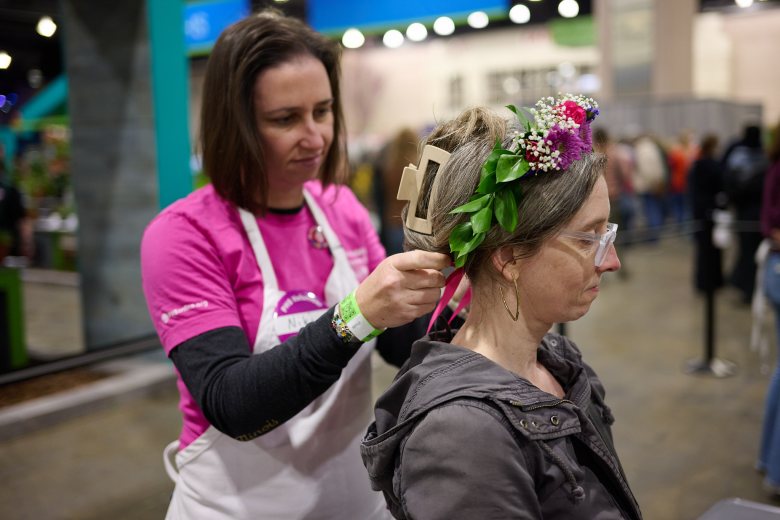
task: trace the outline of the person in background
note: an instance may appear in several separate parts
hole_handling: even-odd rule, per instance
[[[669,180],[668,197],[669,209],[673,222],[679,226],[689,218],[688,197],[686,191],[688,184],[687,179],[690,168],[698,153],[688,130],[680,133],[676,142],[669,148],[668,159],[670,176]]]
[[[633,181],[634,173],[634,163],[630,145],[624,142],[617,143],[612,140],[606,129],[597,127],[593,132],[593,142],[594,150],[607,156],[607,163],[604,177],[607,183],[610,200],[611,213],[610,220],[620,225],[621,235],[626,236],[632,232],[636,211]],[[625,265],[618,273],[622,275],[626,274]],[[627,241],[620,241],[621,244],[628,245]]]
[[[399,130],[385,148],[379,159],[379,176],[377,183],[381,188],[382,208],[381,221],[382,225],[380,236],[388,254],[393,254],[403,251],[403,228],[401,220],[401,211],[406,203],[396,198],[403,170],[417,158],[418,135],[408,127]]]
[[[603,154],[607,160],[604,175],[607,186],[610,203],[610,221],[617,223],[621,226],[622,222],[620,210],[619,201],[622,190],[622,165],[617,154],[614,146],[607,131],[603,128],[596,128],[593,132],[593,147],[594,151]]]
[[[469,277],[473,293],[470,311],[461,329],[435,333],[414,343],[410,360],[375,405],[375,418],[360,448],[374,488],[381,489],[395,518],[435,520],[512,519],[641,519],[640,510],[627,482],[613,444],[611,430],[614,419],[606,403],[603,386],[574,343],[565,337],[549,332],[553,324],[576,320],[586,313],[597,296],[602,276],[621,267],[613,244],[618,227],[609,222],[610,206],[603,155],[591,153],[590,123],[599,112],[592,99],[568,95],[556,100],[546,98],[538,104],[530,132],[519,120],[511,122],[484,108],[469,109],[452,121],[442,123],[427,137],[421,164],[428,154],[448,154],[431,183],[423,186],[419,199],[429,201],[431,235],[405,225],[406,244],[421,251],[452,252],[460,272]],[[457,269],[444,294],[458,283]],[[404,212],[420,211],[409,204]]]
[[[432,310],[445,281],[441,269],[449,265],[448,255],[417,251],[386,257],[366,210],[349,190],[336,182],[346,176],[346,148],[339,83],[339,47],[295,19],[271,10],[254,14],[224,30],[209,56],[204,82],[200,138],[204,169],[211,183],[163,210],[145,229],[141,249],[143,287],[148,307],[162,344],[177,371],[183,426],[180,437],[165,449],[166,467],[175,482],[167,519],[379,519],[389,517],[381,495],[372,491],[361,466],[358,445],[371,413],[371,353],[376,342],[383,357],[398,366],[408,358],[410,345],[382,343],[383,329],[400,326]]]
[[[708,134],[702,139],[699,158],[692,164],[688,178],[688,189],[693,219],[697,225],[694,232],[695,248],[694,273],[694,285],[697,290],[703,293],[714,291],[723,285],[721,249],[713,244],[713,211],[725,207],[725,195],[723,191],[722,170],[720,161],[716,157],[719,138],[714,134]]]
[[[763,193],[763,203],[761,211],[761,230],[763,235],[770,243],[770,250],[764,266],[764,291],[774,310],[776,325],[776,338],[778,342],[778,352],[780,352],[780,121],[774,131],[768,154],[770,165],[766,175]],[[776,497],[780,497],[780,357],[771,378],[767,394],[758,462],[758,468],[766,473],[764,484],[765,488]]]
[[[6,171],[5,161],[0,153],[0,266],[4,256],[12,256],[17,257],[25,254],[24,223],[27,213],[21,193],[11,181]]]
[[[634,142],[635,162],[636,166],[634,181],[635,190],[641,201],[646,228],[646,234],[648,241],[653,242],[658,241],[660,229],[664,222],[664,197],[666,190],[666,161],[661,148],[650,135],[642,135]]]
[[[737,223],[738,249],[735,262],[729,278],[729,283],[739,290],[743,303],[749,304],[752,299],[755,283],[756,267],[755,254],[762,239],[758,226],[761,214],[762,194],[768,162],[762,146],[761,127],[754,125],[745,126],[743,138],[731,146],[723,157],[724,186],[730,204],[733,208]]]

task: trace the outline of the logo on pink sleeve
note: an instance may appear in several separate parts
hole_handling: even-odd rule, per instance
[[[172,317],[182,314],[190,310],[198,308],[204,308],[208,307],[208,301],[205,300],[201,301],[187,304],[180,307],[161,314],[161,320],[165,325],[169,322]]]

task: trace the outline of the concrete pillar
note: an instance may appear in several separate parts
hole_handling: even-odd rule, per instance
[[[64,23],[64,52],[69,85],[69,110],[71,125],[71,169],[79,223],[78,252],[86,349],[93,350],[154,334],[140,286],[139,246],[142,231],[158,210],[158,197],[154,118],[152,110],[150,54],[145,2],[141,0],[106,2],[95,0],[63,0],[61,4]]]
[[[658,98],[679,97],[690,97],[693,93],[693,24],[698,2],[694,0],[655,0],[654,29],[655,36],[654,41],[652,89],[654,96]]]
[[[602,85],[601,97],[605,99],[622,99],[634,97],[688,97],[693,92],[692,41],[694,16],[696,12],[696,0],[594,0],[594,11],[599,37],[599,48],[602,59],[600,70]]]

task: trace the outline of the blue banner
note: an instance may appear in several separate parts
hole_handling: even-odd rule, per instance
[[[220,33],[228,26],[248,16],[250,12],[249,0],[216,0],[190,3],[184,5],[184,25],[186,48],[188,55],[207,54],[213,46]]]
[[[449,16],[458,21],[462,21],[473,11],[483,11],[489,14],[506,16],[509,0],[376,0],[372,1],[360,0],[308,0],[307,5],[307,15],[309,24],[315,29],[324,33],[338,33],[352,27],[370,31],[399,26],[414,22],[429,24],[440,16]]]

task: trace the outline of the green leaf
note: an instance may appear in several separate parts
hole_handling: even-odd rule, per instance
[[[519,108],[514,105],[506,105],[506,108],[513,112],[516,116],[521,126],[526,126],[530,131],[530,126],[533,119],[532,114],[525,108]]]
[[[528,162],[524,157],[511,165],[508,172],[506,172],[505,177],[502,179],[499,178],[499,182],[508,182],[513,181],[521,177],[526,174],[530,170],[530,166]]]
[[[492,225],[493,209],[492,196],[491,198],[491,202],[476,213],[472,215],[470,220],[474,233],[483,233],[488,231]]]
[[[501,140],[497,138],[491,153],[486,160],[482,167],[481,176],[484,177],[496,171],[496,165],[500,157],[506,154],[512,154],[513,152],[502,148]]]
[[[460,257],[460,256],[455,259],[454,264],[456,268],[459,268],[464,267],[467,257],[468,256],[464,256]]]
[[[507,181],[511,169],[515,163],[521,160],[520,156],[513,154],[509,154],[507,155],[503,155],[498,159],[496,171],[496,179],[499,183]]]
[[[481,210],[483,208],[487,205],[490,199],[490,195],[483,195],[463,205],[454,208],[449,214],[464,213],[470,213]]]
[[[490,175],[483,176],[477,188],[477,194],[484,194],[493,193],[496,188],[496,173],[491,173]]]
[[[466,256],[475,249],[483,242],[485,237],[485,233],[476,233],[470,241],[466,243],[459,253],[458,257],[464,257]]]
[[[474,235],[471,222],[468,221],[456,226],[451,233],[449,240],[450,248],[451,252],[460,252],[465,246],[468,243],[472,240]]]
[[[503,189],[496,192],[495,199],[495,213],[496,219],[502,227],[508,232],[513,232],[518,224],[518,214],[517,203],[512,189]]]

